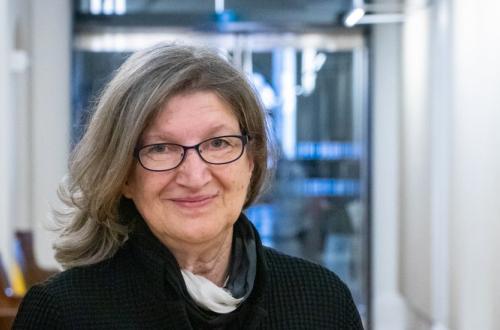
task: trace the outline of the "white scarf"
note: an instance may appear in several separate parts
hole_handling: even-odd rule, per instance
[[[211,311],[222,314],[230,313],[235,310],[244,299],[246,297],[238,298],[234,298],[229,290],[219,287],[209,280],[202,276],[194,274],[187,270],[182,269],[181,272],[185,282],[189,295],[195,302],[199,306]]]

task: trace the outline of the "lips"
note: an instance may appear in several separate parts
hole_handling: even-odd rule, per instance
[[[204,206],[212,202],[217,195],[218,194],[212,194],[208,195],[202,195],[188,196],[184,196],[176,198],[171,198],[170,200],[180,206],[193,208],[200,207]]]

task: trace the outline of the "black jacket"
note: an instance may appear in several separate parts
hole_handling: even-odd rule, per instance
[[[172,280],[171,271],[177,272],[178,266],[170,253],[147,228],[141,235],[133,235],[113,257],[94,265],[69,269],[55,276],[44,283],[31,288],[21,304],[13,329],[227,329],[362,329],[360,318],[348,289],[335,274],[320,266],[304,260],[284,255],[272,249],[262,246],[257,234],[257,275],[252,293],[242,305],[221,322],[202,325],[190,317],[185,299],[179,294],[179,290],[185,290],[183,283]],[[243,215],[239,221],[248,221]]]

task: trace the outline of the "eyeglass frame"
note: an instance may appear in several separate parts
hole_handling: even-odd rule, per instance
[[[208,164],[215,165],[222,165],[231,163],[236,161],[241,158],[241,157],[245,151],[245,148],[251,139],[251,137],[247,134],[243,134],[241,135],[228,135],[218,136],[206,139],[202,141],[195,145],[189,146],[173,143],[155,143],[146,145],[139,147],[135,147],[133,155],[138,161],[141,166],[145,169],[149,171],[156,172],[163,172],[173,170],[179,167],[184,161],[189,150],[194,149],[202,161]],[[183,154],[181,159],[178,164],[174,167],[168,169],[162,170],[155,170],[147,168],[142,162],[140,155],[140,151],[148,147],[155,146],[158,145],[172,145],[180,147],[183,149]],[[219,163],[215,163],[207,161],[201,154],[199,147],[206,142],[215,139],[222,138],[226,138],[231,137],[239,138],[242,143],[241,153],[233,160],[225,162]]]

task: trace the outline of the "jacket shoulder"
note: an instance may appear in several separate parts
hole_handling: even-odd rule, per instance
[[[56,296],[51,293],[44,284],[39,284],[32,287],[25,296],[20,306],[13,325],[13,329],[60,329],[64,328],[64,321],[61,313],[61,305]]]
[[[102,291],[108,285],[115,285],[122,279],[127,268],[131,269],[131,267],[124,267],[127,259],[122,256],[122,251],[119,250],[115,256],[95,264],[90,265],[73,267],[53,276],[40,285],[46,289],[46,290],[55,294],[63,294],[67,295],[69,293],[74,294],[81,290],[87,296],[92,289]]]
[[[92,265],[75,267],[61,272],[51,277],[44,282],[31,287],[23,299],[18,311],[13,327],[15,329],[52,329],[65,328],[81,315],[90,314],[100,309],[106,310],[109,303],[107,298],[111,296],[116,288],[123,283],[123,271],[127,268],[119,265],[124,263],[118,253],[114,257]]]
[[[349,291],[347,287],[335,273],[320,265],[304,259],[287,255],[271,248],[265,248],[267,266],[269,267],[271,278],[279,278],[280,281],[284,280],[302,284],[315,286],[322,290],[338,290],[344,293]]]
[[[298,324],[306,325],[307,328],[363,329],[360,317],[349,289],[336,274],[322,266],[300,258],[289,256],[270,248],[264,248],[269,275],[266,287],[267,307],[271,312],[271,322],[276,325],[285,322],[291,326]]]

